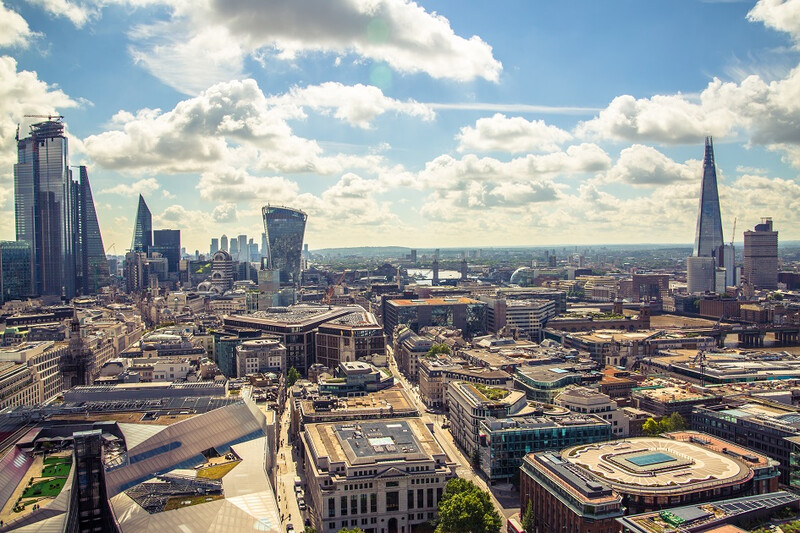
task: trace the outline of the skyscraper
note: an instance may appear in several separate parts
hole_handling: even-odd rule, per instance
[[[32,295],[32,288],[31,248],[29,243],[25,241],[0,241],[0,304],[10,300],[26,298]]]
[[[33,124],[30,128],[30,136],[18,140],[18,162],[14,166],[15,210],[16,240],[31,242],[34,295],[65,295],[71,298],[75,293],[74,225],[73,186],[68,166],[68,144],[61,118]]]
[[[302,211],[286,207],[265,205],[262,209],[262,215],[268,243],[268,269],[280,269],[280,278],[282,283],[291,283],[298,287],[300,281],[302,248],[307,215]]]
[[[76,233],[76,262],[77,288],[84,294],[92,294],[97,292],[100,288],[108,285],[110,273],[94,203],[86,166],[79,166],[79,180],[75,185],[76,194],[75,203],[77,214],[75,218],[77,226]]]
[[[229,251],[228,244],[228,239],[227,235],[223,234],[220,239],[220,247],[219,249],[224,251],[227,252]]]
[[[764,289],[776,289],[778,278],[778,232],[773,230],[772,218],[763,218],[761,224],[757,224],[753,231],[744,231],[744,268],[743,273],[745,281],[752,287]]]
[[[705,137],[705,152],[703,164],[703,174],[695,243],[693,255],[701,257],[716,257],[719,247],[723,245],[722,225],[713,148],[712,137]]]
[[[238,259],[240,262],[244,262],[249,261],[249,251],[247,235],[242,234],[238,236],[238,252],[239,256]]]
[[[131,248],[131,252],[138,252],[147,253],[152,245],[152,215],[142,195],[140,193]]]
[[[219,239],[217,238],[213,238],[211,239],[210,248],[210,254],[213,256],[214,253],[220,249],[219,244]]]
[[[233,238],[230,241],[230,246],[229,253],[234,261],[238,261],[239,250],[238,241],[237,239]]]
[[[177,272],[181,256],[181,243],[180,230],[164,229],[153,231],[153,243],[151,251],[160,253],[163,257],[167,258],[169,272]]]

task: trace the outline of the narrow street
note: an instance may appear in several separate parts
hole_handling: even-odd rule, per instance
[[[289,441],[288,437],[290,410],[288,403],[281,419],[280,441],[278,451],[276,481],[276,493],[278,497],[278,504],[284,530],[290,522],[296,531],[302,531],[304,527],[304,515],[299,508],[294,486],[295,476],[300,476],[305,487],[305,479],[302,462],[298,467],[300,456]]]
[[[457,463],[456,472],[459,478],[470,480],[484,490],[489,491],[493,503],[500,516],[506,519],[519,511],[519,497],[517,492],[502,493],[489,487],[481,475],[476,473],[468,460],[454,442],[452,435],[449,430],[441,428],[444,419],[444,415],[426,412],[426,407],[417,391],[397,368],[391,348],[387,347],[390,368],[393,372],[396,379],[402,383],[415,403],[423,419],[427,422],[432,422],[434,436],[450,458]]]

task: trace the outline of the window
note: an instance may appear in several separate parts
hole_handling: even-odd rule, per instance
[[[408,490],[407,493],[407,508],[409,509],[413,509],[414,507],[414,491],[412,490]]]
[[[335,498],[328,498],[328,518],[335,517],[336,512],[335,509]]]
[[[399,491],[391,491],[386,493],[386,512],[392,512],[399,510]]]
[[[350,504],[351,514],[354,515],[358,514],[358,496],[354,494],[352,494],[350,500]]]
[[[347,504],[347,497],[343,495],[340,499],[340,514],[345,517],[348,513]],[[346,522],[345,520],[345,526],[343,527],[346,527]]]
[[[360,507],[362,515],[367,513],[367,495],[365,494],[361,494],[360,497]]]
[[[370,512],[372,513],[376,513],[377,511],[377,496],[375,493],[371,493],[373,494],[370,494]]]

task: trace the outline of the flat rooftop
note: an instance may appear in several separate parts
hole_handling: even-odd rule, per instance
[[[318,410],[315,407],[315,400],[311,398],[301,399],[302,414],[306,416],[321,416],[340,417],[344,415],[350,415],[355,417],[362,416],[374,411],[383,411],[388,412],[390,408],[395,411],[408,412],[416,412],[416,407],[401,385],[398,384],[388,388],[361,396],[330,398],[334,402],[332,407]]]
[[[400,418],[387,420],[356,421],[344,423],[328,423],[310,424],[306,426],[306,434],[312,441],[318,456],[328,456],[331,463],[342,462],[352,466],[363,466],[388,461],[401,461],[428,460],[437,455],[444,455],[443,451],[421,419],[417,418]]]
[[[421,306],[443,306],[461,304],[480,304],[480,301],[474,299],[461,296],[454,296],[452,297],[443,297],[420,299],[400,299],[388,300],[387,303],[388,304],[400,307]]]
[[[672,387],[666,387],[651,389],[636,390],[635,394],[646,397],[654,401],[665,403],[702,400],[715,398],[714,395],[695,392],[687,388],[683,388],[671,386]]]
[[[646,437],[575,446],[561,451],[561,458],[577,466],[609,484],[621,493],[659,493],[676,494],[732,484],[737,484],[752,478],[754,467],[768,466],[770,460],[751,451],[725,442],[708,435],[694,432],[678,432],[670,434],[670,438]]]
[[[330,321],[347,314],[354,313],[365,313],[364,309],[359,306],[336,307],[304,305],[296,305],[291,307],[279,308],[273,308],[264,311],[260,311],[247,315],[238,315],[226,317],[224,321],[233,320],[248,322],[256,324],[291,325],[305,325]]]

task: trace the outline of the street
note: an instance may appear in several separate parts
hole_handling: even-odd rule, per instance
[[[444,416],[426,412],[426,407],[419,395],[418,390],[414,388],[397,368],[391,348],[387,348],[389,365],[396,379],[401,382],[416,405],[423,419],[427,422],[432,422],[434,437],[450,458],[457,463],[456,473],[459,478],[466,479],[473,482],[482,489],[489,492],[493,503],[500,516],[506,519],[519,511],[519,496],[517,492],[502,492],[489,487],[481,475],[476,474],[468,460],[454,442],[452,435],[449,430],[440,428]]]
[[[302,464],[296,464],[300,457],[288,439],[290,411],[288,403],[282,414],[281,423],[280,442],[278,450],[278,457],[276,462],[278,469],[276,476],[276,492],[278,499],[278,505],[284,530],[290,522],[294,527],[295,531],[302,531],[304,527],[304,516],[299,508],[294,486],[294,476],[300,476],[305,487],[305,478]],[[292,400],[287,398],[287,402]]]

